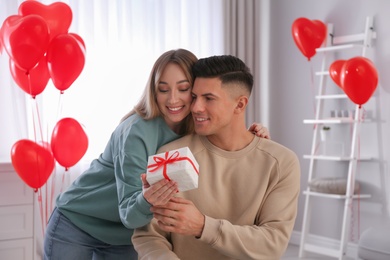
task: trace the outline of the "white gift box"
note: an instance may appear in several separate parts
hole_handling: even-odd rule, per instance
[[[182,148],[162,153],[151,156],[149,156],[148,161],[147,173],[146,177],[149,184],[153,184],[165,178],[169,180],[173,180],[177,182],[179,191],[184,191],[194,189],[198,187],[198,179],[199,165],[195,159],[192,153],[188,147],[184,147]]]

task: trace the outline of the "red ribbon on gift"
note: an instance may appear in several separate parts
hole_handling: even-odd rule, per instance
[[[178,151],[176,151],[169,157],[168,158],[169,152],[168,150],[166,153],[165,151],[165,158],[161,157],[155,156],[153,158],[156,163],[150,165],[146,168],[154,168],[148,171],[153,172],[157,170],[162,167],[163,167],[163,177],[168,180],[170,181],[170,179],[167,174],[167,165],[170,164],[180,161],[186,160],[190,162],[198,175],[198,171],[195,165],[191,159],[187,157],[179,157],[179,155],[180,155]]]

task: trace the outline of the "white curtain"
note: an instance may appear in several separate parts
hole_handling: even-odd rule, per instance
[[[226,54],[230,54],[238,57],[246,63],[254,76],[254,86],[248,107],[246,120],[248,125],[254,122],[261,122],[264,126],[269,126],[269,95],[268,88],[269,46],[269,0],[247,0],[243,1],[239,0],[227,0],[223,2],[224,6],[224,47]]]
[[[28,123],[27,118],[27,104],[25,97],[24,92],[19,89],[13,81],[11,77],[8,63],[10,62],[8,56],[3,49],[3,53],[0,57],[0,161],[5,162],[10,162],[10,154],[11,148],[14,142],[23,137],[27,136],[28,131],[27,126]],[[22,1],[13,1],[9,0],[0,2],[0,19],[1,23],[10,15],[15,13],[19,5]]]
[[[200,57],[224,53],[223,39],[222,0],[217,1],[199,0],[171,0],[167,1],[151,0],[96,0],[92,1],[68,0],[64,2],[72,8],[73,20],[69,31],[79,34],[86,43],[86,64],[79,78],[61,95],[50,81],[44,92],[37,96],[42,130],[44,139],[49,140],[54,125],[61,117],[73,117],[84,125],[90,141],[85,160],[97,157],[104,147],[112,131],[123,115],[131,109],[136,102],[144,87],[153,62],[164,51],[176,48],[187,48]],[[0,117],[0,157],[10,160],[9,155],[12,144],[20,138],[33,138],[32,108],[36,105],[12,80],[8,66],[8,55],[4,52],[0,58],[0,102],[1,106]],[[0,20],[4,21],[9,15],[17,14],[18,6],[24,1],[4,0],[0,2]],[[39,1],[47,6],[56,1]]]

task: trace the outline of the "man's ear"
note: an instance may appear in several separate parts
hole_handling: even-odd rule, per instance
[[[235,109],[237,112],[238,113],[243,113],[241,112],[245,111],[246,107],[248,103],[248,97],[247,97],[243,95],[237,98],[237,104]]]

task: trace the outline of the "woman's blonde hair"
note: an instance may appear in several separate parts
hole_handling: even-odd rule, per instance
[[[191,87],[193,86],[194,78],[192,72],[192,67],[198,59],[192,52],[184,49],[177,49],[175,50],[171,50],[164,53],[158,58],[154,64],[145,88],[143,93],[139,101],[130,112],[125,115],[121,120],[121,122],[136,113],[141,117],[146,120],[152,119],[162,115],[159,109],[157,102],[157,86],[164,69],[169,64],[174,63],[181,67],[186,77],[190,83]],[[180,134],[192,133],[194,128],[191,113],[183,120]]]

